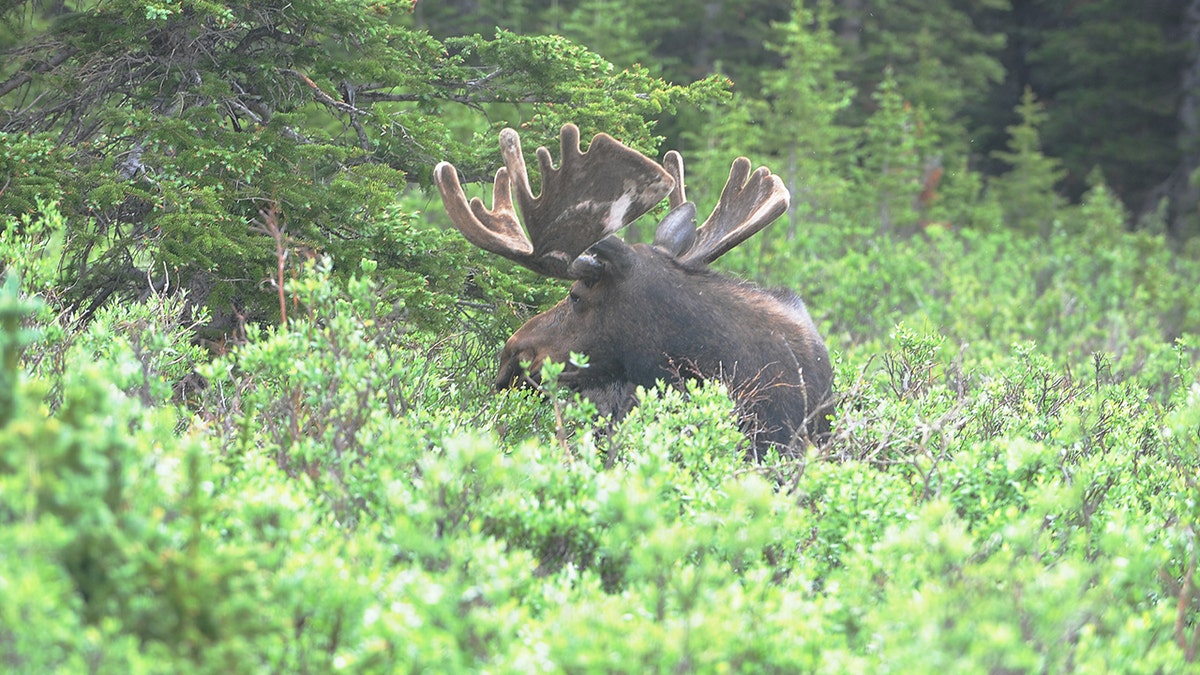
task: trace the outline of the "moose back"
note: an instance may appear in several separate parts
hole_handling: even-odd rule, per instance
[[[532,318],[508,340],[502,352],[496,386],[535,385],[544,360],[567,364],[559,381],[594,402],[601,413],[620,419],[634,406],[636,388],[695,377],[724,380],[738,405],[741,426],[756,457],[773,445],[785,450],[827,434],[832,372],[827,350],[802,301],[791,291],[766,289],[710,271],[708,264],[771,223],[788,208],[789,195],[779,178],[764,167],[752,172],[748,158],[736,158],[717,207],[698,229],[695,204],[685,198],[682,157],[671,150],[660,164],[604,134],[595,135],[586,152],[580,152],[578,128],[567,124],[561,131],[561,160],[556,169],[546,148],[537,148],[543,189],[533,196],[517,132],[507,128],[499,134],[503,167],[497,171],[491,210],[477,197],[467,202],[454,167],[446,161],[435,166],[434,177],[451,220],[470,242],[544,275],[575,281],[567,297],[551,309]],[[628,244],[613,234],[656,206],[665,197],[671,209],[657,227],[653,244]],[[571,352],[587,355],[588,365],[579,369],[568,362]],[[513,207],[514,193],[525,227]]]

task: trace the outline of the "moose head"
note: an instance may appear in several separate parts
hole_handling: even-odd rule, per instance
[[[496,172],[491,210],[478,197],[467,202],[453,164],[440,162],[433,173],[450,219],[470,242],[541,274],[575,281],[566,299],[528,321],[507,342],[501,354],[496,387],[535,384],[545,360],[567,364],[559,381],[592,401],[601,413],[620,419],[634,406],[636,387],[691,378],[719,378],[729,386],[756,455],[771,445],[789,448],[802,438],[827,434],[832,372],[827,350],[801,300],[789,290],[768,290],[710,271],[707,265],[771,223],[787,209],[790,196],[779,178],[764,167],[752,172],[748,158],[735,159],[718,205],[698,229],[695,204],[685,199],[683,159],[676,151],[667,152],[662,165],[604,134],[595,135],[586,152],[580,151],[578,127],[568,124],[561,129],[561,162],[556,169],[546,148],[537,148],[542,187],[539,197],[532,193],[518,134],[510,128],[499,133],[503,166]],[[653,244],[628,244],[613,234],[654,208],[665,197],[671,209],[657,227]],[[588,366],[579,369],[568,362],[571,352],[588,356]],[[514,193],[525,227],[513,205]]]

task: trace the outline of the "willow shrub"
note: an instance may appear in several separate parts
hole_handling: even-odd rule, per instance
[[[830,444],[753,464],[743,462],[733,405],[718,383],[644,392],[640,406],[620,423],[592,419],[589,408],[563,391],[492,393],[487,383],[495,343],[477,333],[437,334],[413,329],[406,306],[380,290],[370,259],[346,278],[312,264],[287,284],[288,324],[253,330],[209,362],[186,337],[195,318],[179,300],[157,297],[101,312],[82,330],[56,308],[49,277],[16,263],[37,250],[8,235],[1,248],[12,276],[0,301],[4,377],[0,383],[0,662],[6,671],[185,672],[573,671],[906,672],[942,667],[959,672],[1181,672],[1194,667],[1198,598],[1194,581],[1200,399],[1188,313],[1169,318],[1193,269],[1177,257],[1178,279],[1132,264],[1161,255],[1158,240],[1135,234],[1112,251],[1081,258],[1061,238],[1036,246],[999,233],[948,232],[866,246],[838,273],[835,259],[792,253],[809,278],[842,279],[840,285],[797,284],[832,337],[840,398]],[[1107,310],[1091,316],[1038,312],[1039,302]],[[1120,351],[1104,352],[1102,341],[1121,325]],[[860,275],[893,280],[870,296]],[[1057,264],[1043,283],[1019,270]],[[996,286],[972,280],[970,269],[993,270]],[[426,298],[392,276],[402,298]],[[987,300],[995,311],[952,312]],[[1171,342],[1166,318],[1186,328]],[[1165,280],[1151,291],[1139,273]]]

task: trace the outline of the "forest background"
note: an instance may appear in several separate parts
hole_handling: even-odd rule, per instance
[[[1194,365],[1200,331],[1200,112],[1200,3],[1177,0],[902,0],[295,2],[0,1],[0,448],[0,663],[9,672],[565,671],[570,672],[1186,672],[1198,669],[1200,593],[1196,588],[1200,397]],[[448,158],[481,195],[498,163],[497,130],[517,127],[527,150],[552,144],[563,122],[612,135],[653,156],[678,148],[688,163],[689,196],[710,209],[736,155],[780,174],[794,196],[787,215],[720,261],[720,270],[800,292],[832,349],[840,399],[831,440],[747,466],[732,404],[719,383],[646,392],[637,410],[613,429],[567,392],[491,392],[496,349],[525,318],[559,299],[566,289],[469,246],[451,229],[429,184],[433,163]],[[627,236],[646,239],[653,227],[639,221]]]

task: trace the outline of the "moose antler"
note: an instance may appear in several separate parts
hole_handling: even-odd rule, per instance
[[[695,206],[686,200],[684,188],[684,170],[682,156],[673,149],[665,155],[663,165],[676,184],[668,197],[671,211],[656,230],[654,245],[686,265],[710,263],[768,225],[786,211],[791,197],[781,180],[764,167],[750,174],[750,161],[743,156],[736,159],[731,168],[729,177],[715,210],[698,230],[695,224]]]
[[[653,245],[660,250],[678,259],[695,244],[697,233],[695,204],[687,201],[685,193],[683,161],[681,155],[674,149],[664,155],[663,165],[674,181],[674,186],[668,197],[670,211],[656,229]]]
[[[512,260],[542,275],[572,279],[567,267],[576,257],[595,243],[633,222],[660,202],[675,186],[671,174],[656,162],[603,133],[595,135],[586,153],[579,150],[579,129],[569,123],[561,129],[560,168],[554,169],[549,151],[543,146],[536,149],[542,182],[541,194],[533,196],[517,131],[506,128],[500,134],[501,154],[505,165],[496,172],[492,209],[488,210],[477,196],[468,203],[453,165],[443,161],[434,168],[434,178],[452,222],[471,243]],[[523,229],[513,206],[513,191],[525,224]]]
[[[774,175],[764,166],[751,173],[751,161],[744,157],[738,157],[732,164],[728,179],[718,203],[709,217],[697,230],[694,245],[676,256],[683,264],[710,263],[771,223],[788,209],[790,194],[779,177]],[[668,161],[679,166],[668,167],[671,173],[682,179],[682,159],[677,156],[673,160],[668,152]],[[683,200],[682,187],[678,199]]]
[[[674,187],[669,195],[669,205],[672,210],[686,201],[683,160],[681,154],[675,150],[669,150],[664,157],[663,166],[671,176],[675,183]]]

